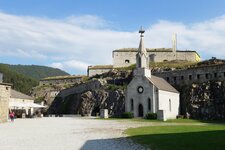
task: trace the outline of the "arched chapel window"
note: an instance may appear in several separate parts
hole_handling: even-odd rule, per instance
[[[148,98],[148,110],[151,111],[151,100],[152,99]]]
[[[133,99],[131,99],[131,109],[133,112],[134,106]]]

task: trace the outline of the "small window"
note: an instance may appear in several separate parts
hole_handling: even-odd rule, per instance
[[[174,82],[176,82],[176,77],[174,77]]]
[[[200,74],[197,74],[197,79],[200,79]]]
[[[168,82],[170,81],[168,76],[166,79]]]
[[[209,77],[209,75],[207,74],[205,74],[206,79],[210,78]]]
[[[225,78],[225,72],[223,73],[224,75]]]
[[[181,76],[181,80],[184,80],[184,76]]]
[[[8,88],[10,87],[6,87],[6,90],[10,89]]]
[[[130,60],[127,59],[126,58],[125,63],[130,63]]]
[[[189,75],[189,80],[192,80],[192,75]]]
[[[217,78],[217,73],[214,73],[214,78]]]
[[[134,106],[133,99],[131,99],[131,109],[133,112]]]

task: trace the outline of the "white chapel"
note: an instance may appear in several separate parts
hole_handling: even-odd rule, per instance
[[[171,119],[175,119],[179,113],[179,92],[165,80],[162,78],[151,75],[151,71],[149,67],[149,63],[148,59],[147,52],[144,46],[143,35],[145,31],[141,29],[139,32],[140,34],[140,42],[138,52],[136,56],[136,68],[134,72],[132,81],[128,84],[126,92],[125,105],[125,111],[134,113],[134,117],[144,117],[148,113],[157,113],[157,119],[164,120]]]

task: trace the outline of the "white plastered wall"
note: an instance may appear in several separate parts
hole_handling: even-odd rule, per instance
[[[179,93],[170,92],[166,91],[160,90],[158,92],[159,95],[158,96],[159,101],[158,104],[158,109],[160,110],[164,110],[166,114],[166,119],[175,119],[176,117],[179,113]],[[168,101],[171,101],[171,111],[170,108],[170,102]]]

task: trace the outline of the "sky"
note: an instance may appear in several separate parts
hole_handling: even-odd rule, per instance
[[[225,0],[190,0],[186,1],[182,0],[110,0],[43,0],[0,0],[0,63],[16,64],[31,65],[31,64],[48,66],[61,69],[73,75],[87,74],[87,66],[92,65],[99,65],[112,64],[112,50],[122,48],[137,48],[139,43],[139,36],[138,31],[141,26],[146,30],[145,35],[145,46],[148,48],[168,48],[172,47],[172,34],[177,33],[177,48],[180,50],[194,50],[198,52],[203,60],[214,57],[225,59]]]

